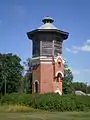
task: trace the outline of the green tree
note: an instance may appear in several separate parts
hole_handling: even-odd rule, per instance
[[[20,64],[21,60],[17,55],[13,55],[12,53],[7,53],[9,54],[0,54],[0,92],[4,94],[8,93],[17,92],[19,89],[22,76],[23,69],[24,69],[22,65]]]
[[[32,93],[32,67],[31,58],[29,58],[25,61],[27,62],[24,62],[25,67],[26,71],[26,75],[25,73],[23,80],[24,84],[23,85],[25,92],[30,93]]]
[[[32,93],[32,77],[31,79],[32,75],[30,72],[30,74],[26,73],[23,77],[21,82],[20,91],[20,92],[31,93]]]
[[[90,95],[90,85],[88,85],[87,88],[87,93],[89,93]]]
[[[75,91],[79,90],[85,93],[90,93],[90,85],[85,84],[87,83],[79,82],[73,82],[73,86]]]
[[[72,72],[68,66],[66,62],[64,65],[64,72],[63,85],[63,94],[67,94],[72,93],[73,89],[73,85],[72,84],[73,80],[73,76]]]

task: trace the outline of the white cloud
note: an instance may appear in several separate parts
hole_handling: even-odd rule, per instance
[[[69,48],[66,48],[67,51],[75,54],[79,52],[77,50],[73,50]]]
[[[90,73],[90,69],[84,69],[83,71],[87,73]]]
[[[77,53],[80,51],[90,52],[90,39],[89,39],[81,46],[73,46],[72,49],[66,48],[66,49],[68,52]]]
[[[90,43],[90,39],[89,38],[86,42],[87,44]]]
[[[73,69],[72,71],[73,75],[77,75],[84,74],[88,74],[89,73],[90,75],[90,69],[88,69],[76,70]]]
[[[79,51],[83,51],[90,52],[90,39],[88,39],[83,45],[78,47],[79,46],[75,46],[72,48]]]
[[[78,47],[79,46],[74,46],[73,49],[79,51],[83,51],[90,52],[90,45],[86,44],[85,45]]]
[[[67,48],[65,49],[70,52],[71,52],[71,49]]]
[[[80,75],[81,71],[79,70],[72,70],[73,75]]]

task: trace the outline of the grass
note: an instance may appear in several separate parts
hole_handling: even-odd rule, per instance
[[[0,120],[90,120],[90,112],[50,112],[46,111],[38,110],[31,108],[23,106],[4,106],[2,107],[1,105],[0,110]]]
[[[12,112],[6,113],[2,113],[4,112],[0,113],[0,120],[90,120],[90,113],[78,112],[62,112],[64,113],[58,112],[46,112],[44,111],[40,112],[42,111],[38,112],[40,111],[37,112],[33,111],[35,112],[30,112],[26,113],[24,112],[20,112],[16,113],[18,112],[10,113]]]

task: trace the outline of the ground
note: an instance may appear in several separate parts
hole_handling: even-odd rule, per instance
[[[31,112],[11,112],[13,113],[9,112],[0,112],[0,120],[90,120],[90,112],[53,112],[39,111],[35,111]]]

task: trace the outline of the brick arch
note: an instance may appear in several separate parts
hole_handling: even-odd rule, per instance
[[[56,76],[60,73],[62,76],[63,79],[64,75],[62,71],[57,71],[56,74]]]
[[[36,81],[39,85],[39,81],[38,80],[34,80],[34,85]]]
[[[57,56],[55,60],[55,62],[58,62],[59,59],[64,65],[64,61],[62,57],[63,56]]]

